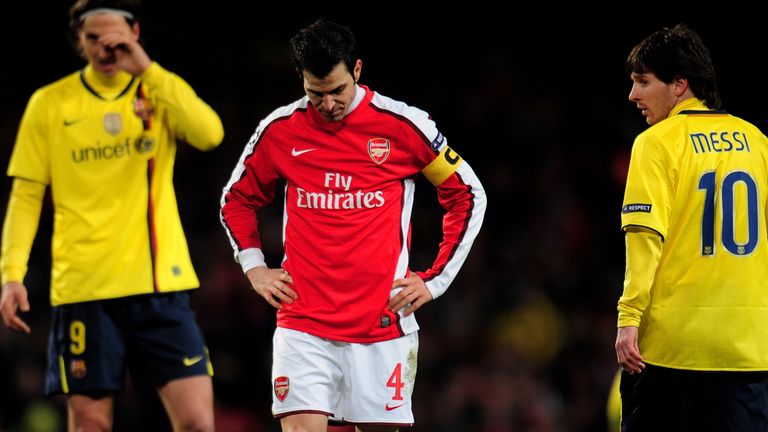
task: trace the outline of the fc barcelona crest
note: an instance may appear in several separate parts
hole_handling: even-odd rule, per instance
[[[154,110],[149,100],[143,97],[140,97],[135,100],[133,104],[134,114],[138,117],[143,121],[149,121],[154,113]]]
[[[382,164],[388,157],[390,153],[390,144],[388,140],[383,138],[375,138],[368,141],[368,149],[369,155],[374,162],[378,164]]]
[[[280,402],[284,401],[289,391],[289,378],[285,376],[279,376],[274,381],[274,391],[275,395]]]
[[[105,129],[110,135],[115,136],[121,132],[123,128],[123,124],[122,119],[120,113],[111,112],[105,114],[103,118],[103,124]]]
[[[86,367],[85,360],[79,359],[72,359],[70,362],[70,373],[73,378],[77,379],[81,379],[86,375],[87,371]]]

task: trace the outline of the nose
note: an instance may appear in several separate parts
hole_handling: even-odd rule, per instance
[[[335,102],[332,96],[333,95],[324,95],[322,101],[322,106],[324,110],[328,111],[332,111],[333,108],[335,104]]]
[[[628,96],[628,99],[633,102],[638,102],[639,98],[638,92],[635,84],[633,84]]]

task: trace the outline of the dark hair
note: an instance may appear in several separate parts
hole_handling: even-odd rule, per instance
[[[70,41],[78,54],[80,54],[80,50],[77,33],[82,23],[81,15],[93,9],[104,8],[123,10],[133,15],[133,19],[125,18],[129,25],[131,26],[135,23],[140,21],[141,9],[141,0],[78,0],[70,7],[69,16]]]
[[[320,78],[326,77],[340,61],[344,63],[351,74],[354,69],[354,64],[357,59],[355,50],[356,38],[350,29],[338,24],[320,19],[299,31],[290,41],[293,61],[297,71],[301,75],[305,70]]]
[[[652,73],[660,80],[668,84],[677,79],[684,78],[688,80],[689,87],[697,98],[704,100],[709,109],[719,109],[721,104],[720,98],[716,83],[716,77],[708,49],[704,45],[699,35],[684,24],[677,24],[673,29],[663,28],[655,32],[633,48],[626,61],[626,69],[628,73]]]

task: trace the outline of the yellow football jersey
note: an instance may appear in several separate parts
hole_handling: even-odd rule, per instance
[[[665,240],[647,306],[632,304],[632,296],[625,295],[619,303],[619,321],[621,326],[623,308],[643,311],[639,328],[639,351],[648,363],[673,368],[697,370],[768,370],[768,340],[765,336],[765,325],[768,321],[768,239],[766,235],[766,212],[768,208],[768,140],[757,128],[745,121],[722,112],[710,111],[697,99],[688,99],[674,108],[669,118],[654,125],[638,136],[633,147],[622,211],[622,227],[641,226],[657,231]]]
[[[223,130],[217,114],[179,77],[153,63],[143,75],[135,78],[123,73],[109,83],[88,67],[40,89],[31,98],[23,116],[7,175],[50,185],[54,208],[54,230],[52,244],[51,300],[53,305],[121,297],[138,294],[184,290],[197,287],[199,283],[191,263],[178,212],[172,179],[177,137],[203,150],[215,148],[223,139]]]

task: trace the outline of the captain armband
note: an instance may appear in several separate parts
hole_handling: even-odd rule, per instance
[[[439,155],[427,166],[421,171],[427,179],[435,186],[439,185],[447,179],[452,174],[457,170],[462,161],[461,157],[449,147],[446,145]]]

